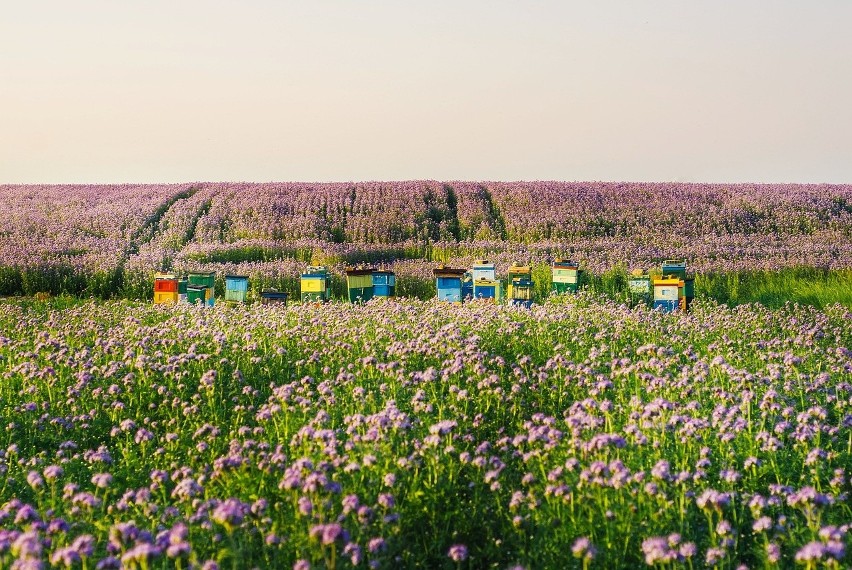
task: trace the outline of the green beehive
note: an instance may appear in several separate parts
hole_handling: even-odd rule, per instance
[[[349,267],[345,270],[347,282],[348,299],[351,303],[366,302],[370,300],[374,296],[373,273],[373,268],[355,268]]]
[[[581,271],[577,262],[568,260],[556,259],[552,266],[552,291],[556,293],[563,293],[567,292],[574,293],[578,292]]]
[[[671,277],[681,279],[686,279],[686,262],[683,260],[665,260],[662,264],[662,277]]]
[[[208,288],[203,286],[187,285],[187,303],[194,305],[198,303],[204,305],[208,304],[207,294]]]
[[[302,302],[325,302],[330,300],[331,284],[331,277],[325,266],[309,266],[302,274],[300,280],[301,298]]]
[[[226,275],[225,280],[226,284],[225,299],[226,302],[240,303],[244,303],[246,300],[248,289],[248,277],[241,275]]]
[[[694,299],[694,278],[688,276],[684,281],[684,287],[683,291],[684,297],[684,310],[689,311],[692,303]]]
[[[196,272],[194,273],[189,273],[188,278],[188,285],[203,287],[214,287],[215,283],[215,272],[204,273]]]
[[[188,281],[185,277],[178,280],[178,290],[179,302],[187,302],[187,291]]]

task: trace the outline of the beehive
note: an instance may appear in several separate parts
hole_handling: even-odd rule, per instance
[[[652,297],[652,285],[650,277],[640,270],[636,270],[628,278],[628,292],[634,303],[641,303],[650,304]]]
[[[677,278],[682,280],[686,278],[686,262],[683,260],[664,260],[661,267],[663,277],[670,277]]]
[[[281,292],[274,290],[263,290],[260,294],[260,301],[262,305],[277,304],[287,305],[288,295],[286,292]]]
[[[207,294],[208,288],[203,286],[189,285],[187,287],[187,303],[194,305],[199,303],[203,305],[208,304],[207,299]]]
[[[225,302],[244,303],[246,300],[248,289],[248,277],[243,275],[226,275],[225,278],[226,287],[225,294]]]
[[[471,269],[471,277],[474,282],[484,279],[487,280],[496,280],[496,265],[486,260],[477,260],[473,262]]]
[[[566,260],[556,259],[552,266],[552,291],[558,293],[570,292],[574,293],[578,291],[581,271],[577,262]]]
[[[373,268],[357,268],[349,267],[345,270],[347,282],[347,289],[349,301],[353,303],[366,302],[370,300],[374,296],[373,275]]]
[[[155,273],[154,286],[154,304],[170,304],[177,303],[178,299],[178,280],[176,276],[172,274],[160,273]]]
[[[534,290],[531,267],[527,266],[520,266],[513,264],[508,271],[508,276],[507,295],[510,304],[523,306],[528,308],[532,305]]]
[[[325,266],[309,266],[302,274],[300,280],[300,290],[302,302],[325,302],[330,299],[331,277]]]
[[[666,277],[664,278],[658,278],[653,280],[654,292],[653,308],[664,311],[665,312],[674,312],[680,308],[680,291],[683,286],[683,280],[672,277]]]
[[[154,292],[166,292],[173,293],[178,291],[178,279],[175,275],[167,273],[155,273],[154,284]]]
[[[684,298],[682,304],[684,310],[689,311],[691,307],[692,303],[694,299],[694,277],[688,277],[684,279],[684,285],[683,292]]]
[[[466,271],[463,275],[461,279],[461,296],[462,300],[469,300],[473,299],[473,282],[472,275],[471,271]]]
[[[204,287],[214,287],[215,283],[215,272],[193,272],[188,274],[188,285]]]
[[[389,298],[394,298],[396,295],[396,281],[395,272],[388,270],[374,270],[372,274],[373,292],[374,297]]]
[[[187,302],[187,291],[188,281],[186,278],[178,279],[178,301],[183,303]]]
[[[154,304],[173,304],[177,303],[179,298],[177,292],[158,292],[154,291]]]
[[[481,278],[473,280],[473,298],[495,301],[499,301],[502,297],[501,292],[501,282],[496,279],[489,279]]]
[[[461,302],[463,298],[462,295],[462,279],[466,272],[464,269],[450,268],[441,265],[433,270],[436,280],[437,299],[450,302]]]

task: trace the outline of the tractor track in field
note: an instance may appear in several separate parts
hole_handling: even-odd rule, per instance
[[[120,259],[116,266],[115,274],[112,278],[116,291],[120,289],[124,281],[125,264],[132,255],[138,254],[140,247],[150,242],[159,232],[162,219],[175,204],[182,200],[186,200],[190,198],[201,190],[201,186],[191,186],[179,192],[167,200],[148,216],[145,221],[131,236],[121,255]],[[193,224],[193,233],[197,221],[196,219]],[[147,235],[147,239],[141,240]]]

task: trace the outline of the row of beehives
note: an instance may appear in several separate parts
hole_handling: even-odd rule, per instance
[[[156,273],[154,281],[154,304],[170,304],[182,302],[211,306],[215,305],[215,273],[211,272],[204,273],[191,273],[185,278],[179,277],[173,274]],[[240,275],[225,275],[226,286],[225,295],[225,302],[243,303],[247,300],[248,286],[248,277]],[[265,304],[272,302],[286,302],[287,297],[286,293],[274,291],[262,291],[261,296],[261,302]]]
[[[215,303],[214,287],[215,273],[191,273],[184,279],[172,274],[156,273],[154,281],[154,304],[164,304],[186,302],[193,304],[199,303],[211,306]],[[349,299],[353,302],[370,300],[374,297],[395,297],[396,275],[391,271],[362,268],[349,268],[346,270]],[[300,277],[301,301],[306,302],[321,302],[331,300],[331,275],[325,266],[309,266]],[[249,278],[243,275],[225,275],[225,301],[233,303],[246,303],[249,287]],[[275,290],[264,290],[260,292],[261,304],[280,303],[287,304],[288,293]]]
[[[531,267],[514,264],[509,267],[506,283],[497,278],[495,264],[485,260],[476,260],[470,269],[451,268],[441,265],[433,270],[436,280],[437,298],[444,301],[455,302],[477,299],[497,302],[505,300],[511,304],[529,307],[533,303],[535,290]],[[557,260],[552,264],[552,291],[557,293],[576,292],[579,286],[581,271],[577,262]]]
[[[511,304],[530,307],[534,300],[535,290],[531,267],[513,264],[508,270],[508,277],[505,283],[497,277],[495,264],[484,260],[478,260],[468,269],[452,268],[441,265],[433,270],[436,280],[437,298],[442,301],[457,302],[476,299],[496,302],[507,301]],[[668,260],[662,263],[662,277],[652,279],[649,275],[635,274],[628,279],[629,290],[634,299],[646,302],[664,311],[688,310],[694,296],[693,279],[686,276],[686,263],[681,260]],[[215,273],[192,273],[184,280],[170,274],[155,274],[154,303],[174,303],[183,301],[213,305],[215,300],[213,292]],[[350,302],[366,302],[373,298],[394,298],[396,291],[396,277],[392,271],[364,267],[346,268],[347,295]],[[326,267],[311,265],[300,276],[300,299],[304,302],[325,302],[331,299],[331,275]],[[582,271],[577,262],[557,260],[552,265],[552,293],[572,293],[578,290]],[[239,303],[246,302],[248,289],[248,276],[225,275],[225,301]],[[287,293],[264,290],[260,294],[261,303],[287,302]]]

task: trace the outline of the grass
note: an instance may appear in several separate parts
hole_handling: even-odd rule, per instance
[[[696,297],[709,297],[723,304],[736,305],[755,302],[771,308],[778,308],[789,302],[821,308],[837,303],[847,307],[852,307],[852,270],[829,271],[816,268],[797,267],[775,271],[761,271],[696,275]]]

